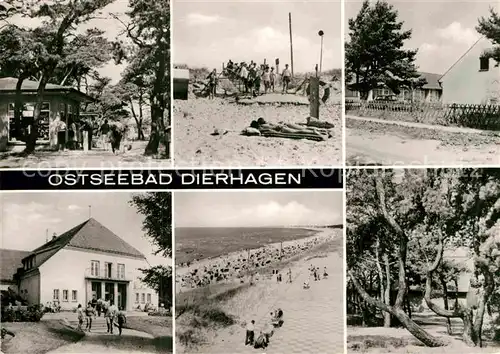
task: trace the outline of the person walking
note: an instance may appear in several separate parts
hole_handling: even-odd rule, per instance
[[[84,315],[84,311],[81,304],[79,304],[77,308],[78,326],[78,330],[83,331],[82,327],[83,323]]]
[[[102,148],[106,151],[108,151],[108,135],[110,130],[110,126],[107,119],[105,119],[103,124],[102,124],[100,128],[100,132],[101,136],[100,135],[101,144]]]
[[[93,317],[95,316],[95,310],[91,302],[88,302],[87,306],[85,310],[86,320],[86,329],[89,333],[91,330]]]
[[[99,317],[101,316],[103,301],[102,299],[98,299],[96,303],[96,308],[98,316]]]
[[[123,307],[118,311],[118,312],[116,315],[117,322],[117,326],[119,331],[119,335],[123,334],[122,333],[122,329],[124,324],[126,324],[126,315],[124,310]]]
[[[106,310],[106,322],[108,326],[108,333],[109,333],[113,334],[113,325],[116,314],[118,311],[117,307],[115,306],[113,301],[110,301],[110,303]]]
[[[247,324],[246,328],[246,332],[245,345],[249,345],[247,344],[253,345],[254,341],[255,322],[253,319],[251,322]]]
[[[282,73],[282,77],[283,93],[288,93],[289,84],[291,81],[291,72],[287,63],[285,66],[285,68]]]

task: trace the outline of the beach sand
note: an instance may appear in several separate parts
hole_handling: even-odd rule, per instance
[[[196,334],[197,341],[188,347],[178,341],[176,351],[183,353],[255,353],[254,347],[244,345],[245,327],[249,320],[255,320],[255,328],[258,333],[268,325],[271,311],[280,308],[284,310],[284,325],[275,331],[265,352],[269,354],[306,352],[329,353],[338,353],[343,351],[344,341],[344,318],[338,314],[343,312],[343,274],[342,229],[329,229],[322,232],[322,243],[292,258],[290,262],[283,261],[283,282],[277,282],[275,277],[264,276],[252,286],[242,288],[232,296],[214,299],[216,306],[225,313],[233,316],[236,324],[226,327],[194,328],[191,314],[185,314],[177,319],[176,334],[190,332]],[[329,276],[319,281],[310,278],[309,265],[317,267],[323,272],[324,268],[328,269]],[[286,282],[286,272],[290,268],[294,282]],[[302,289],[305,281],[310,281],[310,289]],[[305,240],[296,240],[290,242],[297,244]],[[277,264],[273,269],[280,268]],[[266,272],[271,273],[270,269]]]
[[[250,125],[252,121],[262,117],[269,123],[275,124],[282,122],[298,124],[305,123],[309,113],[309,105],[275,104],[261,105],[257,103],[246,105],[234,103],[227,99],[217,98],[213,100],[190,97],[188,101],[176,100],[173,108],[174,120],[175,166],[247,167],[268,166],[303,166],[326,165],[340,165],[342,161],[342,130],[341,105],[336,103],[336,97],[332,97],[332,103],[320,106],[320,119],[333,123],[335,127],[330,130],[332,137],[325,141],[319,142],[303,139],[299,140],[283,138],[275,138],[255,136],[251,137],[240,135],[241,131]],[[227,134],[215,136],[211,135],[216,129]]]

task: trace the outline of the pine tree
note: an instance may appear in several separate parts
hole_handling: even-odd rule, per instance
[[[373,89],[381,87],[388,87],[396,94],[400,94],[400,89],[405,87],[411,89],[424,85],[427,81],[419,79],[415,62],[417,51],[403,49],[404,42],[411,38],[412,30],[402,30],[404,23],[398,20],[398,12],[389,4],[384,1],[378,1],[372,5],[369,1],[365,0],[356,18],[352,18],[348,20],[350,40],[345,46],[345,64],[347,88],[360,92],[363,99],[367,99],[369,92]]]

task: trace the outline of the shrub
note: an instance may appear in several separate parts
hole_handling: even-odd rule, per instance
[[[26,308],[4,308],[2,312],[2,322],[39,322],[44,314],[43,306],[39,305],[33,305]]]

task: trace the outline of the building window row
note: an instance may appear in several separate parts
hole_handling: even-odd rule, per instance
[[[138,303],[141,302],[139,303],[145,304],[146,302],[146,295],[147,297],[147,302],[150,303],[152,302],[152,297],[150,293],[147,294],[143,293],[136,293],[136,301],[134,302]]]
[[[91,276],[98,277],[125,279],[125,264],[117,263],[116,273],[115,275],[114,270],[113,263],[109,262],[104,262],[104,268],[101,273],[100,262],[101,261],[93,260],[91,262]]]
[[[69,300],[69,290],[65,289],[63,289],[62,294],[62,301],[64,302],[68,302]],[[56,301],[60,301],[60,290],[58,289],[54,289],[53,292],[53,300]],[[78,290],[72,290],[71,293],[71,300],[72,302],[76,302],[78,300],[77,291]]]

